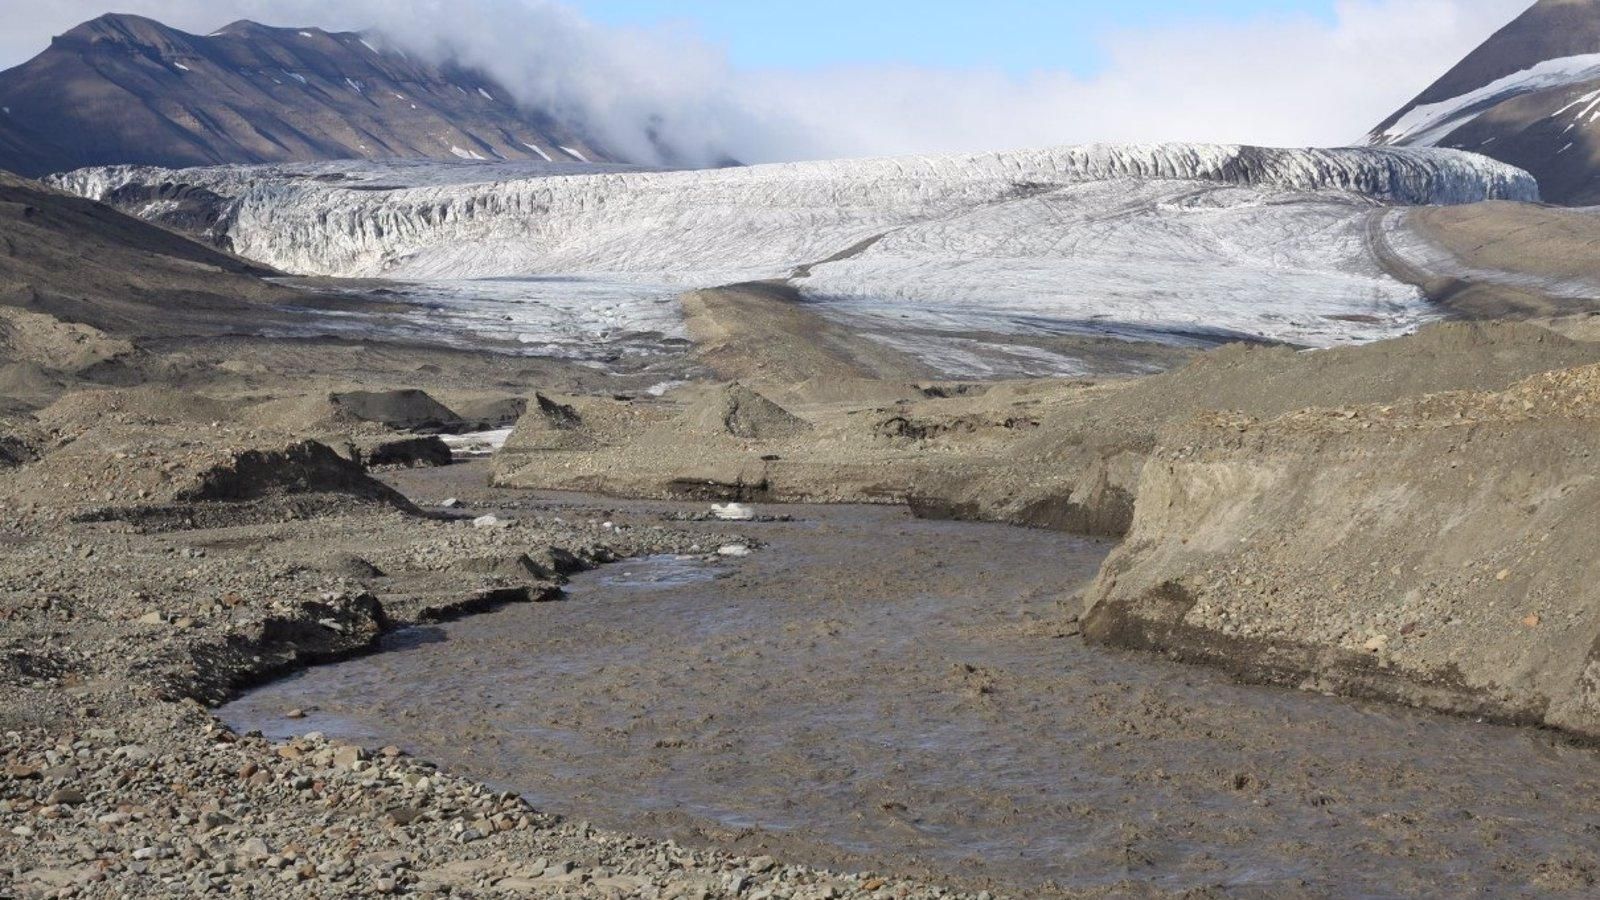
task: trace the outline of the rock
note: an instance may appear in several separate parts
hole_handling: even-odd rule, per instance
[[[336,748],[332,756],[332,763],[335,768],[344,769],[353,769],[357,764],[365,759],[365,753],[360,747],[346,745]]]
[[[126,745],[117,749],[113,753],[113,757],[129,763],[140,764],[148,762],[153,759],[154,755],[152,751],[142,745]]]
[[[474,519],[472,522],[473,527],[479,529],[493,529],[506,528],[510,527],[512,523],[508,520],[503,519],[491,514]]]
[[[265,860],[273,855],[271,848],[265,840],[259,837],[252,837],[244,841],[238,848],[238,855],[250,860]]]
[[[293,720],[297,720],[306,718],[306,713],[300,709],[292,709],[285,713],[285,718]]]
[[[453,460],[453,454],[450,446],[442,439],[436,436],[406,438],[379,443],[364,454],[364,463],[370,467],[385,467],[390,466],[412,468],[448,466]]]
[[[86,797],[81,791],[71,788],[61,788],[51,792],[45,802],[52,805],[80,805],[86,802]]]
[[[458,499],[453,497],[443,500],[439,505],[440,507],[446,509],[458,509],[463,507],[465,505]]]
[[[788,411],[762,394],[735,381],[725,386],[698,404],[690,413],[699,428],[709,434],[726,434],[750,440],[769,440],[795,437],[813,429],[811,424]]]
[[[741,543],[731,543],[725,544],[718,548],[717,554],[722,557],[735,558],[742,558],[750,556],[752,552],[748,545]]]
[[[145,625],[160,625],[165,624],[165,618],[162,613],[155,611],[151,611],[139,617],[138,622]]]
[[[407,806],[394,808],[385,813],[385,817],[391,824],[402,827],[407,826],[420,819],[424,814],[424,810],[418,807]]]
[[[378,567],[363,557],[347,553],[333,554],[321,568],[325,571],[347,578],[361,581],[383,577],[385,573]]]
[[[466,425],[455,413],[421,390],[408,389],[387,391],[358,391],[329,394],[328,399],[331,406],[341,414],[355,420],[380,424],[401,431],[448,433],[458,431]]]

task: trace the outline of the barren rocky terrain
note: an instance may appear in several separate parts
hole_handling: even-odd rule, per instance
[[[914,356],[817,315],[780,281],[693,292],[681,301],[692,347],[608,365],[326,332],[327,314],[399,315],[371,284],[286,285],[262,269],[92,203],[16,180],[0,182],[0,884],[20,896],[118,896],[209,891],[298,896],[383,892],[602,896],[931,897],[987,887],[947,867],[897,866],[919,878],[834,874],[888,857],[698,832],[677,843],[622,815],[627,835],[536,811],[526,800],[408,755],[394,739],[369,747],[287,729],[273,740],[227,729],[209,709],[273,677],[371,652],[409,627],[556,599],[568,576],[610,561],[667,555],[724,567],[764,550],[753,526],[710,516],[713,501],[854,502],[1124,540],[1082,595],[1066,575],[1026,602],[1025,639],[1098,642],[1207,662],[1252,679],[1596,735],[1593,576],[1588,551],[1597,345],[1584,303],[1547,285],[1587,276],[1564,249],[1529,255],[1489,239],[1518,220],[1572,249],[1590,246],[1589,219],[1525,206],[1416,213],[1433,255],[1403,261],[1411,278],[1483,301],[1439,306],[1449,319],[1395,340],[1315,352],[1255,343],[1204,351],[1081,337],[1050,338],[1076,357],[1101,361],[1094,379],[940,380]],[[1124,868],[1061,893],[1226,891],[1180,857],[1188,823],[1096,839]],[[1592,889],[1596,862],[1564,831],[1559,840],[1499,843],[1493,866],[1546,892]],[[1079,682],[1106,728],[1179,742],[1230,731],[1165,700],[1119,709],[1112,689]],[[1359,819],[1328,812],[1329,829],[1357,821],[1386,835],[1383,852],[1455,860],[1472,841],[1432,837],[1389,807]],[[859,589],[810,585],[816,607],[912,587],[863,540]],[[445,437],[493,430],[508,438],[488,464],[453,466]],[[1225,767],[1179,779],[1201,810],[1214,783],[1254,792],[1259,773]],[[554,489],[695,502],[691,512],[545,494]],[[902,554],[946,585],[994,582],[950,570],[934,550]],[[1407,762],[1389,784],[1458,800],[1468,788],[1416,776]],[[1296,801],[1320,808],[1311,762],[1282,770]],[[985,696],[1002,682],[974,668],[941,687]],[[1153,749],[1127,784],[1168,780]],[[1001,690],[1063,692],[1043,673]],[[1289,874],[1272,884],[1314,894],[1318,881]],[[1563,821],[1590,815],[1582,782]],[[1105,733],[1093,753],[1114,759],[1123,739]],[[815,530],[802,522],[784,532],[803,549]],[[920,691],[932,682],[915,668],[894,670]],[[1431,883],[1415,878],[1389,887],[1425,894]],[[1539,816],[1509,805],[1507,821]]]

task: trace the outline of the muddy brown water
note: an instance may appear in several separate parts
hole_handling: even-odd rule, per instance
[[[1600,865],[1600,754],[1543,732],[1496,727],[1393,707],[1236,684],[1211,671],[1084,645],[1067,622],[1074,590],[1091,577],[1109,546],[1057,534],[994,526],[918,521],[893,508],[803,508],[793,522],[741,526],[767,545],[747,559],[709,563],[671,558],[626,561],[574,579],[565,602],[512,607],[456,623],[391,635],[384,653],[312,670],[253,692],[220,712],[232,726],[283,737],[315,730],[408,751],[526,796],[540,808],[631,832],[778,856],[780,860],[921,875],[1028,896],[1109,891],[1161,892],[1213,888],[1229,894],[1500,896],[1589,892]],[[284,718],[295,707],[313,711],[304,721]]]

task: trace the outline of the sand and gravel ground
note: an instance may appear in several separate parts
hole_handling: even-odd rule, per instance
[[[1570,727],[1599,680],[1585,539],[1593,510],[1591,373],[1600,345],[1534,323],[1454,322],[1363,348],[1308,354],[1287,347],[1231,346],[1190,359],[1189,351],[1063,338],[1102,378],[949,384],[930,380],[909,358],[810,316],[782,289],[738,287],[684,300],[698,345],[603,366],[311,333],[302,329],[310,309],[386,316],[383,300],[262,282],[256,269],[106,211],[0,181],[0,896],[136,896],[230,891],[259,897],[389,892],[491,896],[946,897],[984,881],[1026,894],[1061,874],[1065,893],[1252,892],[1262,880],[1226,879],[1228,852],[1191,853],[1202,831],[1235,847],[1319,822],[1328,831],[1284,840],[1255,856],[1313,860],[1309,876],[1286,864],[1268,882],[1274,892],[1318,894],[1318,872],[1365,872],[1373,893],[1433,893],[1490,865],[1484,876],[1506,892],[1583,893],[1594,888],[1592,755],[1531,732],[1491,732],[1409,718],[1406,728],[1372,721],[1390,714],[1358,707],[1347,729],[1311,717],[1306,696],[1280,695],[1248,716],[1216,698],[1233,696],[1219,679],[1196,675],[1203,697],[1136,693],[1071,667],[1105,662],[1077,641],[1071,599],[1085,566],[1029,566],[1030,536],[995,582],[1027,586],[1018,619],[983,636],[994,653],[1034,647],[1039,670],[1009,678],[1000,668],[884,664],[885,682],[949,699],[953,716],[1019,703],[1011,726],[1036,722],[1067,783],[1091,769],[1120,790],[1070,803],[1058,831],[1101,827],[1059,872],[1018,876],[993,860],[979,874],[906,852],[840,852],[827,835],[773,839],[652,829],[606,805],[622,832],[538,812],[449,765],[443,771],[394,746],[353,746],[339,740],[238,735],[208,711],[273,676],[362,654],[409,626],[554,601],[565,578],[603,562],[664,554],[737,572],[740,559],[762,559],[758,527],[529,491],[555,487],[707,501],[733,498],[908,503],[924,515],[1021,523],[1119,538],[1133,530],[1089,598],[1132,600],[1088,620],[1097,639],[1193,656],[1247,676]],[[797,631],[717,647],[731,660],[831,620],[802,613],[873,596],[882,602],[851,605],[849,631],[917,630],[893,617],[928,597],[907,588],[926,583],[974,621],[984,598],[962,590],[993,564],[979,547],[957,566],[935,545],[849,558],[855,568],[795,589]],[[1458,316],[1531,320],[1583,339],[1590,321],[1569,299],[1451,276],[1428,290]],[[693,640],[652,648],[569,690],[612,689],[623,705],[670,684]],[[493,465],[386,471],[374,479],[371,466],[437,463],[442,444],[417,432],[519,424]],[[1563,267],[1591,244],[1585,219],[1533,224],[1560,247],[1525,257],[1540,278],[1584,276]],[[1429,220],[1441,241],[1484,265],[1516,265],[1535,238],[1490,247],[1473,237],[1480,221]],[[1306,652],[1263,672],[1240,664],[1280,645],[1220,640],[1290,630]],[[887,796],[851,827],[916,832],[915,804]],[[1442,746],[1495,762],[1463,782],[1426,751]],[[1470,519],[1476,569],[1440,550],[1435,537]],[[1346,652],[1362,659],[1360,682],[1319,677]],[[920,877],[841,876],[803,866],[883,868]],[[742,587],[771,589],[782,573],[718,582],[730,600]],[[1461,668],[1441,670],[1450,653],[1481,666],[1461,703]],[[981,804],[1002,826],[1033,817],[1000,801]],[[1175,805],[1105,812],[1128,797],[1169,797]],[[1492,608],[1508,592],[1538,595],[1546,606]],[[804,523],[765,523],[805,550]],[[1094,727],[1051,735],[1047,726],[1085,716]],[[1326,741],[1332,756],[1293,757],[1296,746]],[[1522,206],[1485,213],[1519,221],[1544,214]],[[1400,615],[1391,606],[1440,612],[1439,623]],[[1196,633],[1161,618],[1194,613]],[[1478,629],[1444,641],[1451,619]],[[1464,465],[1438,465],[1452,443]]]
[[[233,732],[213,718],[205,706],[283,671],[367,652],[384,633],[514,603],[557,602],[566,575],[614,559],[645,555],[709,556],[744,539],[720,525],[673,524],[580,503],[500,502],[491,509],[421,492],[413,498],[432,512],[390,500],[376,481],[362,489],[315,480],[254,503],[199,501],[189,511],[215,507],[204,526],[179,528],[120,515],[76,520],[27,512],[4,523],[0,577],[0,894],[18,897],[238,893],[254,896],[323,896],[392,893],[468,896],[953,896],[940,889],[893,879],[841,875],[622,835],[541,814],[516,795],[495,791],[389,748],[363,748],[310,735],[280,743]]]

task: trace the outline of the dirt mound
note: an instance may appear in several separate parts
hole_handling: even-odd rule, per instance
[[[485,431],[514,426],[530,406],[527,399],[519,397],[475,399],[452,402],[450,407],[465,424],[465,431]]]
[[[202,428],[175,427],[163,420],[132,421],[109,417],[98,424],[61,435],[30,464],[0,471],[0,499],[55,516],[137,520],[153,519],[180,524],[194,520],[223,525],[232,516],[256,521],[305,513],[322,501],[301,501],[295,498],[337,498],[321,505],[376,504],[409,511],[412,507],[392,490],[370,477],[360,464],[342,456],[324,444],[277,434],[262,434],[222,423]],[[248,514],[226,508],[254,503],[262,507]]]
[[[365,465],[373,467],[432,467],[449,465],[453,460],[452,448],[437,436],[426,436],[377,441],[366,447],[358,448],[358,456]]]
[[[327,400],[338,413],[356,421],[378,424],[396,430],[417,432],[454,433],[463,430],[466,424],[458,415],[422,390],[409,389],[388,391],[357,391],[329,394]]]
[[[225,462],[196,473],[190,484],[175,491],[173,497],[179,501],[247,501],[275,494],[339,493],[406,508],[410,504],[394,490],[371,478],[360,464],[341,456],[325,445],[312,441],[303,441],[280,449],[251,449],[234,454]]]
[[[48,368],[75,373],[88,369],[133,352],[134,346],[127,341],[110,337],[98,329],[85,325],[64,322],[54,316],[15,309],[0,308],[0,355],[15,360],[32,362]]]
[[[725,434],[744,439],[763,440],[789,438],[811,431],[812,425],[756,391],[734,381],[713,392],[697,404],[690,413],[694,426],[706,434]]]
[[[90,389],[71,392],[36,414],[40,422],[48,428],[65,433],[75,433],[109,424],[139,425],[174,424],[199,425],[232,421],[239,412],[238,404],[198,393],[159,386],[147,386],[127,389]]]
[[[740,379],[764,385],[789,385],[812,381],[909,381],[934,377],[937,372],[911,356],[861,336],[845,326],[811,313],[798,291],[784,282],[754,282],[688,293],[682,299],[687,330],[696,342],[699,361],[722,379]]]
[[[32,411],[51,403],[63,393],[70,381],[67,376],[33,362],[14,362],[0,365],[0,414]]]
[[[1121,435],[1131,443],[1152,446],[1161,427],[1207,410],[1233,410],[1255,416],[1272,416],[1307,407],[1391,402],[1404,397],[1451,390],[1501,390],[1519,379],[1541,372],[1600,362],[1600,343],[1575,341],[1533,324],[1490,322],[1449,322],[1430,325],[1407,337],[1356,347],[1304,353],[1289,348],[1234,344],[1199,356],[1181,369],[1137,381],[1087,398],[1083,405],[1065,409],[1040,430],[1041,446],[1059,438],[1076,442],[1110,434]]]
[[[1159,650],[1224,665],[1249,677],[1343,691],[1519,722],[1539,722],[1600,737],[1600,659],[1594,648],[1600,629],[1600,565],[1588,547],[1590,524],[1600,512],[1600,480],[1592,448],[1600,441],[1600,365],[1535,376],[1500,392],[1455,391],[1391,404],[1303,410],[1266,420],[1236,415],[1209,415],[1167,433],[1143,476],[1133,529],[1087,596],[1086,634],[1108,643]]]
[[[541,393],[536,393],[532,404],[520,417],[503,448],[512,454],[543,451],[571,451],[593,449],[599,445],[580,413],[572,406],[558,402]]]
[[[31,426],[0,419],[0,468],[15,467],[32,461],[37,458],[39,451],[39,441]]]

